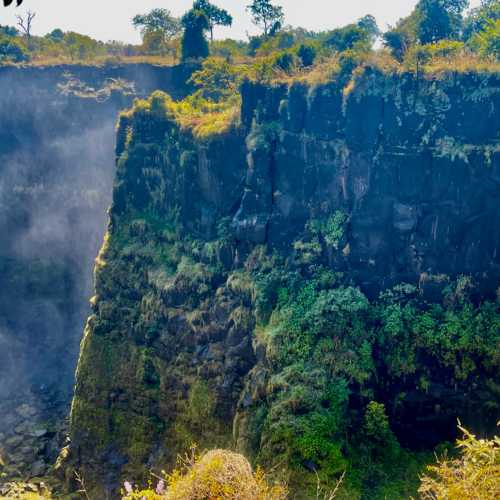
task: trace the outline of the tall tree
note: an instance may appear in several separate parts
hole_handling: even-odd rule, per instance
[[[220,8],[213,4],[208,0],[196,0],[193,5],[193,9],[201,11],[205,14],[209,22],[210,38],[211,42],[214,39],[213,34],[215,26],[231,26],[233,21],[232,16],[225,10]]]
[[[26,16],[26,17],[19,15],[16,16],[18,21],[17,24],[18,26],[21,30],[24,35],[29,39],[31,38],[31,32],[33,20],[35,18],[36,14],[36,13],[31,11],[27,11]]]
[[[383,34],[383,44],[390,49],[393,56],[400,61],[403,60],[409,48],[417,43],[417,28],[420,17],[419,11],[415,8],[409,16],[399,19],[395,26],[390,26],[388,31]]]
[[[183,16],[181,21],[184,31],[182,42],[182,60],[185,61],[192,59],[206,58],[209,54],[209,48],[207,40],[205,36],[205,31],[209,29],[209,20],[203,11],[192,9]]]
[[[419,20],[417,28],[417,35],[420,43],[424,44],[433,43],[443,39],[455,39],[459,37],[462,26],[462,14],[464,10],[469,4],[469,0],[420,0],[417,9],[419,16]]]
[[[371,15],[366,15],[359,20],[357,24],[359,28],[363,29],[368,35],[373,43],[379,37],[381,33],[376,21],[375,17]]]
[[[270,0],[254,0],[251,4],[247,6],[247,10],[252,14],[252,22],[263,29],[266,36],[271,33],[275,33],[282,24],[284,20],[284,13],[282,7],[273,5]]]
[[[165,42],[176,36],[181,30],[181,23],[177,18],[173,17],[168,9],[155,8],[147,14],[142,15],[138,14],[133,18],[132,22],[135,28],[140,30],[143,38],[147,35],[153,33],[161,33]]]

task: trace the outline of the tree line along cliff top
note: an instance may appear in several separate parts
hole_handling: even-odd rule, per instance
[[[266,75],[273,71],[291,75],[322,69],[332,59],[348,65],[354,65],[370,56],[390,67],[403,68],[427,67],[451,70],[484,70],[497,71],[500,54],[500,2],[496,0],[483,0],[479,7],[467,11],[468,0],[420,0],[411,13],[384,32],[380,30],[373,16],[368,15],[349,25],[322,32],[314,32],[286,25],[286,12],[270,0],[253,0],[247,7],[248,14],[261,30],[261,35],[249,36],[248,40],[215,39],[218,26],[231,26],[232,14],[206,0],[196,0],[190,10],[180,19],[174,17],[167,9],[157,8],[148,13],[139,13],[131,21],[142,37],[141,45],[128,44],[117,41],[102,42],[80,33],[55,29],[43,37],[31,34],[41,13],[27,11],[26,15],[18,15],[17,26],[0,26],[0,64],[38,65],[47,66],[68,63],[96,65],[144,62],[167,65],[201,60],[211,56],[245,66],[256,66],[256,71]]]

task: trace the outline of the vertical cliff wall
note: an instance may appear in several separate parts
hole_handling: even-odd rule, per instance
[[[81,349],[71,420],[70,470],[77,467],[100,496],[117,490],[120,477],[134,478],[146,469],[171,463],[193,440],[203,446],[236,446],[261,463],[284,465],[293,487],[304,491],[316,481],[315,470],[328,482],[349,465],[367,471],[363,456],[381,465],[376,477],[362,472],[348,481],[352,499],[369,490],[383,496],[385,461],[392,460],[394,475],[413,460],[402,448],[427,448],[452,437],[457,416],[484,430],[492,426],[498,414],[498,304],[494,302],[499,282],[499,119],[500,92],[498,75],[454,75],[423,79],[408,75],[387,75],[367,68],[344,89],[337,84],[268,87],[246,83],[242,89],[241,123],[223,134],[197,139],[177,125],[168,112],[168,100],[159,93],[121,118],[117,146],[117,174],[109,225],[96,268],[96,294]],[[384,407],[395,436],[384,427],[385,444],[378,444],[395,455],[379,456],[365,422]]]
[[[115,125],[119,110],[131,105],[133,97],[147,94],[160,87],[179,97],[186,92],[183,68],[162,68],[143,65],[104,68],[73,66],[46,68],[0,68],[0,391],[0,453],[9,465],[0,482],[18,474],[39,476],[58,454],[57,439],[71,399],[78,347],[92,289],[92,268],[106,227],[106,211],[110,204],[114,172]]]

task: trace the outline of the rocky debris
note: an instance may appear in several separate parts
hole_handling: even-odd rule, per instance
[[[0,487],[0,498],[15,499],[31,498],[36,498],[41,500],[51,498],[50,494],[50,490],[47,484],[41,480],[29,482],[9,482]]]
[[[68,410],[69,396],[64,397],[48,388],[39,393],[27,392],[18,393],[15,397],[7,398],[0,404],[0,477],[0,486],[7,485],[14,480],[42,477],[47,474],[57,457],[59,450],[63,445],[66,434],[66,414]]]

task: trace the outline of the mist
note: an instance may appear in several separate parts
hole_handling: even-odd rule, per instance
[[[0,82],[0,120],[0,451],[20,471],[32,475],[44,472],[47,463],[54,459],[59,447],[60,433],[55,428],[63,429],[71,398],[78,350],[93,288],[92,280],[93,262],[103,238],[107,217],[106,211],[110,203],[114,171],[114,137],[117,108],[115,104],[103,105],[100,110],[91,102],[87,114],[69,98],[64,100],[54,87],[48,88],[46,98],[23,92],[22,86],[13,91],[16,82],[3,78]],[[59,422],[51,429],[50,422]]]

